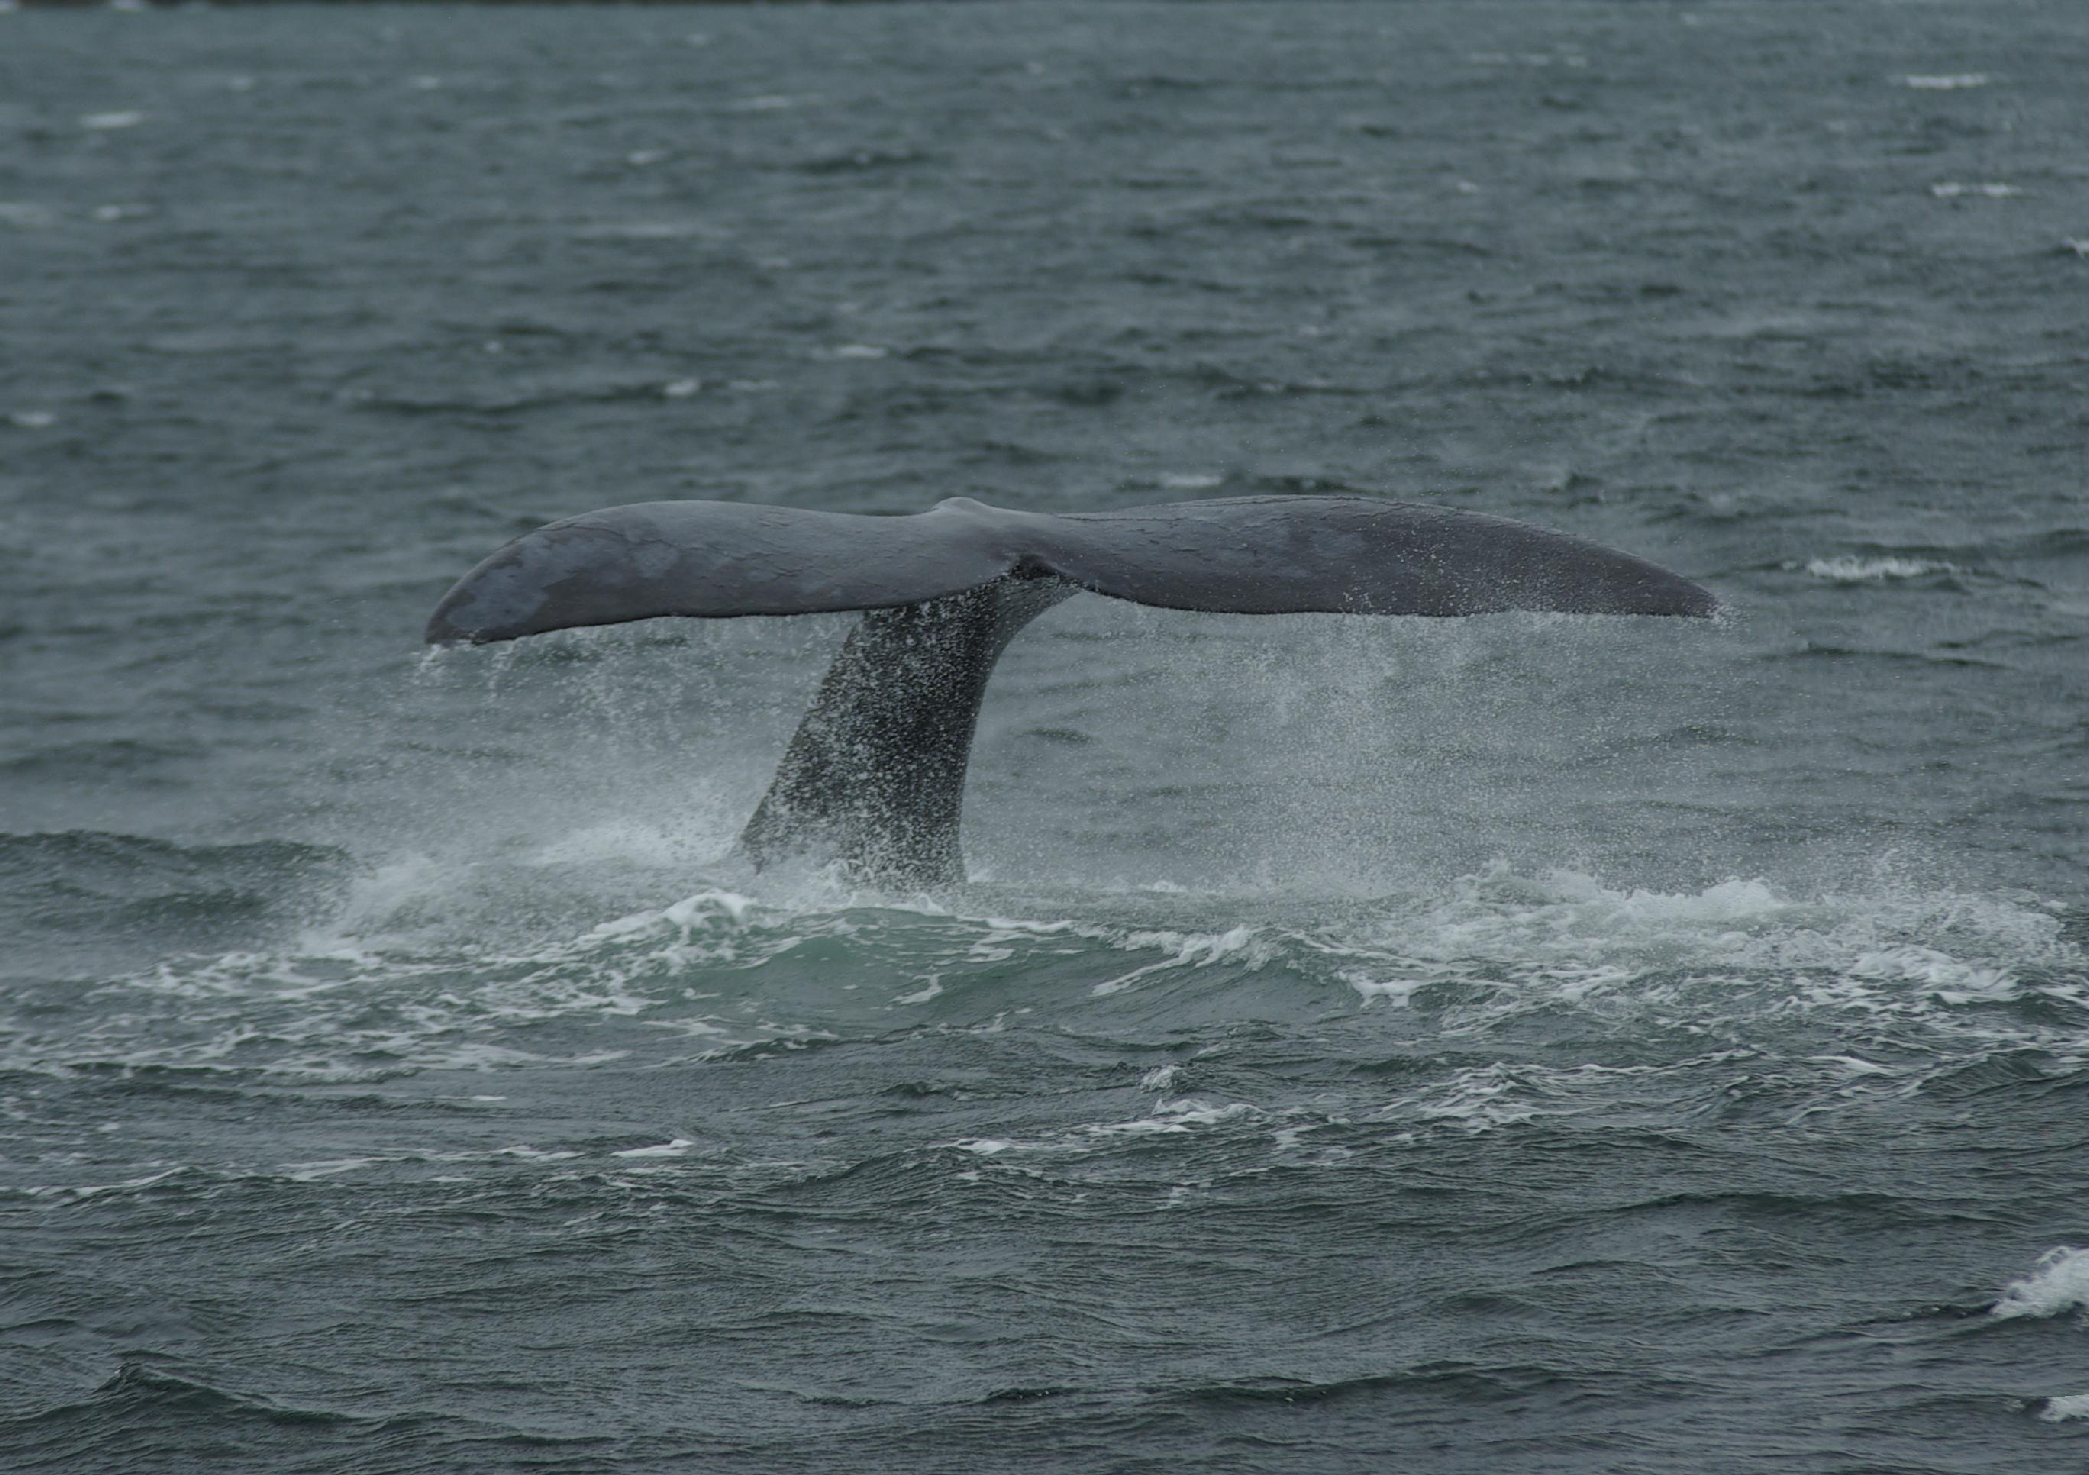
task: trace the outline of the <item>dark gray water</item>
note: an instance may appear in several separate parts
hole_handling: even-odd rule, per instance
[[[346,9],[0,14],[0,1465],[12,1470],[1070,1470],[2079,1471],[2089,1449],[2089,933],[2089,7],[2051,4],[1572,4],[496,11]],[[971,885],[918,897],[746,874],[722,858],[846,621],[663,622],[423,659],[418,628],[447,583],[513,532],[595,505],[685,495],[897,513],[952,495],[1050,511],[1307,489],[1412,497],[1524,517],[1658,558],[1718,589],[1733,615],[1715,626],[1512,616],[1450,623],[1187,616],[1078,599],[1021,637],[989,693],[967,812]]]

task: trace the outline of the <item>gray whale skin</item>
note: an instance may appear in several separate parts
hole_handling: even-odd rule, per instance
[[[794,857],[841,862],[852,875],[881,885],[942,885],[963,880],[959,824],[967,763],[985,684],[1002,649],[1029,620],[1080,590],[1171,609],[1260,614],[1315,612],[1450,617],[1515,610],[1704,617],[1719,607],[1705,588],[1645,560],[1577,538],[1481,513],[1361,497],[1291,496],[1227,499],[1064,516],[1005,510],[958,497],[915,516],[879,517],[705,501],[654,502],[606,509],[546,525],[499,548],[444,595],[425,629],[430,644],[491,643],[566,628],[671,616],[715,618],[860,610],[866,615],[846,639],[739,842],[757,868]]]

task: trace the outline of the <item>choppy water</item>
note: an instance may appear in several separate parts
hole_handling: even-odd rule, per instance
[[[2048,5],[903,6],[854,10],[288,10],[0,15],[0,1464],[16,1470],[1099,1470],[2078,1471],[2089,1446],[2089,899],[2083,892],[2089,749],[2089,10]],[[973,771],[965,888],[907,897],[739,873],[722,860],[844,622],[660,623],[424,660],[418,627],[446,583],[514,531],[601,504],[684,494],[899,512],[951,494],[1043,510],[1334,488],[1522,515],[1655,557],[1717,588],[1734,613],[1715,627],[1524,617],[1446,623],[1198,618],[1076,600],[1025,633],[995,678]]]

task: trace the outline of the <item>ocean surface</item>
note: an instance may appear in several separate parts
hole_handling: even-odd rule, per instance
[[[2089,5],[1722,2],[542,9],[324,8],[0,13],[0,1467],[12,1471],[2080,1472],[2089,1448]],[[972,772],[963,887],[887,895],[827,873],[753,875],[726,854],[849,619],[663,621],[430,656],[420,626],[449,583],[510,535],[600,505],[683,496],[898,514],[956,495],[1039,511],[1332,490],[1527,518],[1655,558],[1718,591],[1722,619],[1221,617],[1075,599],[1020,637],[989,690]]]

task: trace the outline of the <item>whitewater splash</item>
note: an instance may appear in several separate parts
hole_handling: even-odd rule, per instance
[[[2072,1314],[2079,1320],[2089,1309],[2089,1250],[2063,1244],[2042,1255],[2029,1275],[2011,1283],[1988,1311],[1996,1319],[2048,1319]],[[2039,1418],[2054,1424],[2089,1418],[2089,1393],[2045,1397],[2033,1401]]]
[[[1912,579],[1935,573],[1958,573],[1954,565],[1940,561],[1892,556],[1868,558],[1845,555],[1810,560],[1803,565],[1803,571],[1815,578],[1844,583],[1878,583],[1890,580]]]
[[[5,1055],[14,1063],[226,1070],[296,1079],[360,1079],[428,1069],[584,1066],[611,1058],[696,1063],[749,1048],[848,1037],[919,1023],[968,1028],[1026,1015],[1108,1034],[1138,1020],[1378,1017],[1388,1038],[1514,1036],[1530,1022],[1572,1015],[1606,1036],[1682,1028],[1713,1049],[1804,1039],[1825,1091],[1902,1090],[1997,1051],[2037,1049],[2061,1071],[2085,1059],[2076,1019],[2089,1017],[2089,962],[2056,913],[2025,901],[1884,883],[1867,892],[1791,894],[1762,879],[1729,880],[1692,892],[1617,887],[1570,869],[1525,875],[1500,862],[1446,885],[1355,902],[1160,889],[1023,896],[1004,886],[898,899],[847,887],[832,876],[804,878],[796,891],[718,884],[672,902],[565,929],[494,925],[432,860],[405,856],[350,886],[332,923],[305,929],[286,948],[170,958],[66,1000],[54,1021],[22,1017]],[[1451,1077],[1411,1103],[1419,1114],[1498,1122],[1570,1105],[1597,1084],[1549,1066],[1509,1077]]]
[[[2060,1245],[2040,1257],[2031,1274],[2010,1284],[1989,1311],[1996,1318],[2046,1318],[2089,1311],[2089,1249]]]

